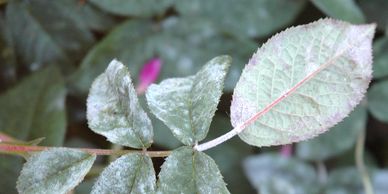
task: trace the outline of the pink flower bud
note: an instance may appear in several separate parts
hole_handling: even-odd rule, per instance
[[[162,63],[161,59],[156,57],[150,60],[146,63],[145,63],[140,71],[139,78],[139,82],[136,88],[136,90],[138,94],[142,94],[145,92],[149,85],[156,81],[160,73]]]

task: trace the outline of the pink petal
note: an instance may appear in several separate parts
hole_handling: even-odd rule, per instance
[[[148,87],[148,86],[156,81],[160,73],[162,62],[160,58],[153,58],[143,65],[142,69],[140,70],[139,79],[139,83],[136,88],[138,94],[143,94]]]

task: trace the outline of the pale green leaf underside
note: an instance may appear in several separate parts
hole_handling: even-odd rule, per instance
[[[217,108],[218,103],[222,93],[223,84],[232,59],[228,56],[220,56],[209,61],[196,75],[183,78],[176,78],[168,79],[158,84],[154,84],[149,87],[146,94],[147,102],[152,113],[166,124],[171,130],[174,136],[187,145],[193,145],[197,142],[202,140],[206,137],[212,119]]]
[[[326,131],[345,117],[362,99],[371,79],[371,71],[372,55],[371,43],[374,33],[375,25],[353,25],[331,19],[324,19],[313,23],[290,28],[274,36],[255,53],[245,68],[235,89],[231,109],[231,119],[233,126],[239,128],[247,126],[244,131],[239,134],[242,140],[252,145],[263,146],[286,144],[311,138]],[[249,119],[260,112],[264,113],[257,118]]]
[[[110,164],[101,174],[97,180],[95,184],[91,193],[94,194],[126,194],[130,193],[133,194],[154,193],[156,188],[156,178],[155,173],[152,162],[150,157],[142,154],[128,154],[119,158],[115,161]]]
[[[201,194],[206,194],[213,193],[222,194],[229,193],[223,180],[215,161],[204,153],[196,151],[189,147],[182,147],[175,150],[166,160],[162,167],[159,175],[158,190],[157,194],[190,194],[194,193]]]
[[[120,62],[114,59],[109,65],[105,72],[98,77],[93,83],[87,100],[87,113],[88,125],[93,131],[106,137],[110,141],[114,143],[135,148],[146,148],[150,146],[153,140],[153,131],[151,121],[140,105],[127,68]]]
[[[79,184],[90,169],[97,156],[80,151],[63,148],[56,148],[38,153],[29,158],[25,164],[17,182],[17,189],[19,193],[28,194],[39,194],[43,193],[48,194],[65,194]]]

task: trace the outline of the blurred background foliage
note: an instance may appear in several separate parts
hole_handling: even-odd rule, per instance
[[[207,139],[211,139],[232,129],[228,115],[233,88],[244,66],[258,47],[274,34],[291,26],[308,23],[324,17],[331,17],[355,23],[376,22],[378,27],[374,44],[374,78],[366,98],[349,117],[326,133],[314,139],[293,145],[291,154],[279,154],[279,147],[263,148],[253,148],[235,138],[207,152],[216,160],[232,193],[293,194],[335,193],[354,194],[363,193],[361,177],[355,166],[354,153],[356,141],[361,132],[366,131],[365,157],[376,193],[388,193],[388,187],[388,4],[387,0],[245,0],[235,1],[229,0],[56,0],[0,0],[0,132],[25,141],[46,137],[40,145],[57,146],[107,148],[112,147],[105,139],[91,132],[87,127],[85,115],[87,93],[92,82],[106,67],[109,61],[115,58],[128,65],[136,86],[140,69],[150,58],[159,57],[162,61],[162,68],[158,81],[170,77],[193,75],[205,62],[218,55],[227,54],[233,56],[233,63],[225,84],[225,91]],[[9,194],[16,193],[15,185],[23,160],[14,156],[0,155],[0,193]],[[181,145],[167,128],[151,115],[155,130],[155,143],[151,149],[155,150],[172,149]],[[75,193],[88,193],[101,167],[107,164],[109,158],[99,158],[92,171],[81,185],[76,188]],[[164,159],[154,159],[157,172]],[[144,96],[140,99],[145,106]]]

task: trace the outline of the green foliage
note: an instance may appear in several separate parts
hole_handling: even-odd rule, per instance
[[[156,188],[156,179],[151,158],[145,155],[141,154],[130,154],[122,156],[115,161],[110,164],[101,174],[97,180],[91,194],[100,194],[111,193],[120,194],[131,193],[135,194],[150,193],[154,193]]]
[[[388,121],[386,108],[388,64],[387,55],[387,4],[385,0],[311,0],[242,0],[237,2],[230,0],[161,0],[157,1],[141,0],[57,0],[53,1],[35,0],[0,1],[0,193],[133,193],[255,193],[329,193],[364,193],[365,173],[354,167],[354,146],[363,147],[363,134],[367,131],[366,164],[376,194],[385,193],[387,176],[386,129]],[[150,59],[161,61],[161,71],[156,84],[151,86],[146,93],[135,86],[141,83],[138,74]],[[372,88],[359,106],[349,114],[361,100],[371,79],[371,42],[377,24],[376,40],[373,45],[373,73]],[[258,146],[280,145],[318,136],[313,139],[282,148],[282,154],[270,153],[279,147],[263,148],[252,147],[244,142]],[[325,19],[306,25],[298,26],[327,16],[353,23],[375,23],[367,25],[355,25],[331,19]],[[65,139],[65,146],[78,147],[112,147],[108,149],[53,148],[49,146],[62,146]],[[110,143],[87,130],[87,121],[92,131],[105,136]],[[111,156],[98,158],[94,167],[95,154]],[[249,59],[254,51],[265,41],[268,41]],[[20,155],[27,160],[23,168],[23,158],[4,154]],[[287,29],[267,40],[274,32]],[[232,137],[238,134],[245,141]],[[121,145],[140,150],[128,150]],[[151,157],[168,157],[163,160]],[[236,90],[230,95],[238,81]],[[327,133],[319,135],[332,127]],[[230,102],[233,97],[230,114]]]
[[[342,193],[345,194],[360,194],[364,193],[362,186],[362,182],[361,178],[358,173],[359,173],[356,168],[349,167],[345,168],[340,168],[333,171],[329,174],[328,181],[325,191],[325,193],[330,194]],[[375,194],[385,194],[388,188],[386,182],[388,175],[388,170],[379,170],[381,171],[372,170],[371,173],[372,184],[375,189]]]
[[[387,56],[388,50],[388,37],[386,34],[386,36],[379,39],[374,43],[373,52],[374,50],[374,70],[373,74],[374,78],[379,79],[377,78],[382,78],[388,75],[388,54]]]
[[[103,9],[111,13],[124,16],[138,16],[147,17],[152,16],[158,14],[162,14],[173,2],[173,0],[159,0],[156,4],[152,1],[146,0],[141,1],[135,0],[91,0],[91,2],[102,9]]]
[[[303,162],[303,161],[274,154],[263,154],[256,156],[251,156],[245,159],[244,163],[243,163],[245,171],[252,185],[258,190],[260,194],[282,194],[301,193],[318,194],[320,189],[318,185],[318,179],[313,167]]]
[[[7,91],[0,96],[0,131],[22,140],[30,140],[42,137],[46,137],[41,144],[45,145],[58,146],[62,144],[66,128],[65,98],[66,92],[64,86],[64,82],[58,70],[54,67],[49,67],[34,74],[26,78],[20,83],[13,88]],[[14,193],[16,180],[23,162],[17,158],[0,155],[0,172],[4,178],[0,179],[0,193]]]
[[[202,18],[212,22],[214,26],[224,32],[234,34],[237,36],[256,37],[262,37],[277,30],[287,24],[294,19],[303,7],[306,1],[304,0],[295,0],[291,1],[285,0],[279,0],[275,1],[269,0],[241,0],[237,3],[232,0],[211,0],[213,1],[197,0],[186,1],[176,0],[176,8],[179,13],[185,16]],[[283,9],[280,13],[278,9]]]
[[[135,19],[127,21],[118,26],[96,45],[88,53],[81,63],[80,68],[72,75],[72,86],[75,91],[85,93],[89,88],[92,81],[105,69],[106,64],[110,62],[113,56],[127,64],[130,71],[133,72],[133,79],[137,81],[137,74],[140,70],[142,64],[155,55],[160,57],[163,61],[163,67],[160,77],[163,79],[174,77],[181,77],[191,75],[202,67],[202,65],[215,56],[223,54],[227,54],[233,57],[234,61],[232,65],[225,85],[227,90],[232,90],[239,77],[242,68],[248,58],[257,46],[252,41],[243,38],[239,39],[222,34],[209,22],[191,18],[176,18],[168,18],[160,24],[156,24],[146,20],[141,20]],[[236,50],[236,47],[241,49]]]
[[[377,22],[378,26],[379,29],[383,30],[387,30],[388,28],[388,12],[385,10],[388,10],[388,1],[382,0],[361,0],[360,3],[361,7],[368,19],[367,21],[373,22]]]
[[[383,81],[378,83],[377,83],[372,86],[368,94],[368,105],[369,110],[374,117],[384,122],[388,122],[388,109],[386,108],[388,104],[387,100],[388,96],[388,81]]]
[[[356,26],[330,19],[324,19],[313,23],[288,29],[274,36],[255,53],[244,70],[234,91],[231,109],[231,119],[234,127],[239,127],[250,124],[239,136],[249,144],[259,146],[266,146],[286,144],[311,138],[326,131],[331,127],[341,121],[362,99],[371,79],[372,67],[371,43],[374,35],[375,25],[364,25]],[[260,118],[249,119],[259,112],[268,109]]]
[[[151,144],[153,140],[153,131],[150,119],[141,107],[138,101],[137,95],[132,83],[128,69],[121,63],[115,60],[113,60],[109,65],[104,74],[102,74],[93,82],[87,102],[87,115],[89,127],[95,132],[104,136],[113,143],[136,148],[148,148]]]
[[[177,149],[168,157],[163,165],[159,176],[158,189],[158,193],[172,194],[179,193],[196,193],[200,194],[213,193],[221,193],[219,194],[229,193],[224,182],[217,166],[213,159],[208,156],[204,153],[196,151],[189,147],[182,147]]]
[[[15,47],[16,54],[20,59],[22,64],[26,64],[32,71],[48,63],[59,64],[64,71],[69,72],[74,68],[74,63],[76,58],[82,56],[82,53],[94,43],[94,38],[92,34],[84,23],[78,20],[73,14],[69,12],[66,5],[66,1],[43,1],[45,0],[25,1],[16,0],[9,3],[6,10],[6,17],[11,33],[12,40]],[[27,39],[23,39],[19,37],[30,37]],[[71,26],[70,30],[67,26]]]
[[[148,104],[151,111],[154,114],[168,126],[173,134],[183,143],[186,145],[193,145],[205,138],[207,134],[213,117],[217,108],[218,103],[222,93],[224,80],[231,62],[231,58],[227,56],[222,56],[210,60],[196,75],[183,78],[173,78],[165,80],[159,84],[150,86],[146,94]]]
[[[64,87],[64,81],[56,67],[49,67],[26,78],[16,86],[0,96],[0,106],[2,107],[0,111],[0,130],[5,133],[22,140],[30,140],[42,137],[46,137],[42,143],[45,145],[61,145],[63,141],[66,127],[65,99],[66,91]]]
[[[17,183],[17,188],[19,193],[23,193],[36,194],[43,193],[52,194],[57,193],[65,194],[79,184],[91,167],[97,156],[79,151],[71,150],[63,148],[55,148],[32,155],[25,164]]]
[[[361,10],[357,5],[354,0],[339,0],[341,1],[333,0],[312,0],[315,6],[316,6],[322,11],[329,16],[335,18],[351,22],[352,23],[361,23],[365,22],[365,18]]]

